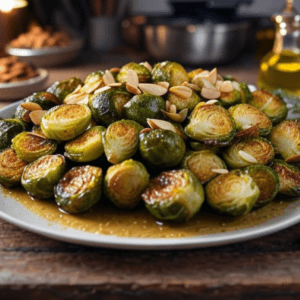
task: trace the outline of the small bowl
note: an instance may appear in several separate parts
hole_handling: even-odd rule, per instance
[[[48,72],[44,69],[37,69],[39,76],[35,77],[25,80],[16,82],[6,83],[0,83],[0,99],[3,100],[14,100],[23,98],[28,96],[35,92],[43,91],[47,86],[46,86],[48,78]]]
[[[5,49],[6,53],[10,55],[16,56],[21,61],[32,64],[37,67],[49,67],[61,65],[72,61],[79,56],[81,51],[84,46],[84,39],[75,39],[71,40],[70,44],[66,46],[62,46],[48,47],[38,49],[20,48],[16,48],[12,47],[8,44]]]

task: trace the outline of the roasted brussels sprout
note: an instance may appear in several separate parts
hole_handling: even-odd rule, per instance
[[[284,158],[286,162],[300,162],[300,120],[285,120],[273,128],[269,136],[271,142],[274,147],[275,152],[279,154]]]
[[[162,119],[164,118],[163,114],[160,110],[164,110],[166,106],[165,102],[163,98],[159,96],[150,95],[146,94],[140,94],[142,95],[137,95],[132,98],[129,102],[124,105],[124,115],[126,119],[133,120],[147,128],[147,118],[154,119]]]
[[[28,163],[24,161],[17,156],[15,152],[12,148],[10,148],[3,150],[0,154],[0,184],[1,184],[7,187],[12,187],[20,184],[21,182],[21,176],[24,169],[27,164]]]
[[[65,145],[65,151],[64,155],[71,160],[77,162],[89,162],[94,160],[98,158],[103,154],[104,150],[103,142],[102,137],[106,129],[101,126],[94,126],[83,133],[74,139],[69,141]]]
[[[129,69],[135,71],[138,76],[139,79],[139,83],[145,83],[150,82],[151,78],[151,74],[147,68],[143,65],[135,63],[134,61],[123,66],[120,70],[116,78],[118,82],[126,82],[127,80],[127,73]]]
[[[129,159],[135,154],[138,149],[139,141],[139,133],[143,128],[141,125],[134,121],[130,120],[122,120],[111,124],[107,129],[103,139],[104,141],[104,150],[108,161],[114,164],[118,164],[125,160]]]
[[[218,99],[220,102],[224,107],[228,107],[241,103],[241,93],[238,91],[234,89],[233,91],[229,92],[221,92],[221,96]]]
[[[50,198],[54,196],[54,186],[57,184],[64,174],[66,170],[66,163],[65,159],[63,155],[58,154],[56,155],[46,155],[38,159],[26,166],[24,170],[22,175],[21,180],[22,185],[29,194],[34,197],[41,199],[46,199]]]
[[[228,215],[233,216],[238,216],[246,214],[250,212],[259,198],[260,192],[259,188],[252,177],[244,172],[240,170],[234,170],[226,174],[222,174],[210,181],[207,185],[205,190],[208,204],[216,211],[219,213]]]
[[[234,81],[238,82],[237,78],[236,78],[231,75],[227,74],[228,75],[222,75],[223,80],[225,81],[229,80],[227,81]]]
[[[91,73],[85,78],[84,85],[88,85],[94,83],[98,81],[102,81],[103,75],[106,73],[100,70],[98,71],[96,71]],[[102,82],[99,87],[99,88],[105,85],[104,82]]]
[[[241,103],[248,103],[252,100],[252,96],[251,91],[250,91],[247,83],[243,82],[240,82],[238,83],[239,85],[241,96]]]
[[[103,177],[101,168],[92,166],[86,165],[87,166],[75,167],[70,170],[63,176],[54,189],[55,200],[60,208],[67,212],[72,214],[81,213],[87,211],[101,199],[102,189],[102,181]]]
[[[257,208],[264,206],[270,202],[274,199],[278,192],[280,187],[278,174],[271,168],[265,165],[259,164],[251,165],[245,168],[244,171],[251,176],[259,188],[260,194],[258,199],[254,207]]]
[[[183,168],[187,168],[197,177],[199,181],[203,184],[209,181],[215,177],[220,173],[225,170],[226,172],[227,167],[223,160],[214,153],[208,150],[203,150],[201,151],[195,151],[187,152],[183,159],[181,164]]]
[[[140,141],[139,148],[142,158],[144,159],[153,166],[160,168],[168,168],[173,167],[177,165],[182,161],[185,151],[186,147],[184,142],[180,136],[172,131],[160,129],[154,129],[149,132],[141,133],[140,136]]]
[[[273,146],[267,139],[260,137],[251,137],[244,140],[239,141],[234,143],[224,150],[223,157],[227,165],[232,168],[240,168],[245,167],[252,164],[267,164],[271,162],[275,155]]]
[[[208,144],[211,144],[217,146],[224,146],[230,143],[234,137],[236,132],[236,126],[234,121],[232,117],[225,108],[219,105],[215,105],[211,104],[203,105],[200,102],[195,108],[191,114],[189,122],[185,129],[187,135],[192,138],[198,141],[203,141]]]
[[[286,104],[278,97],[274,95],[269,92],[261,90],[256,91],[252,93],[252,98],[248,103],[256,107],[266,114],[271,120],[274,125],[278,124],[279,123],[287,117],[288,111]]]
[[[131,94],[124,89],[120,88],[115,88],[99,93],[98,93],[91,97],[89,101],[89,106],[92,112],[93,118],[98,124],[107,126],[114,122],[122,119],[124,112],[124,106],[131,98]]]
[[[200,142],[190,141],[189,144],[191,149],[195,150],[196,151],[208,150],[216,154],[218,153],[220,149],[219,147],[207,145],[202,142]]]
[[[188,170],[180,169],[178,170],[166,171],[154,178],[150,180],[150,183],[142,195],[142,198],[145,203],[146,208],[157,218],[163,220],[167,220],[179,222],[186,221],[193,217],[200,209],[205,198],[204,191],[202,186],[193,173]]]
[[[51,86],[47,89],[47,92],[51,93],[57,97],[60,102],[61,103],[62,103],[65,97],[69,94],[73,92],[78,86],[79,85],[83,85],[83,83],[80,79],[76,77],[73,77],[67,80],[59,81],[56,82]]]
[[[0,151],[11,146],[11,140],[17,135],[25,130],[23,123],[20,120],[16,119],[3,119],[5,120],[0,120]]]
[[[104,181],[104,191],[107,197],[118,207],[124,209],[132,209],[137,206],[141,199],[142,193],[148,184],[149,182],[149,175],[146,169],[143,164],[135,160],[129,159],[119,164],[109,167],[105,176]]]
[[[178,63],[169,61],[164,61],[166,62],[157,63],[154,67],[152,71],[152,82],[156,83],[157,82],[169,82],[171,88],[173,86],[178,86],[182,84],[182,83],[186,81],[189,82],[189,76],[188,74],[182,65]]]
[[[280,184],[279,193],[290,196],[295,197],[296,197],[300,196],[300,169],[297,167],[293,165],[289,164],[284,161],[280,159],[274,159],[271,165],[271,166],[279,176],[279,180]]]
[[[42,136],[29,132],[22,132],[13,138],[12,143],[12,147],[15,151],[18,157],[23,160],[28,162],[32,162],[37,159],[45,155],[55,153],[57,146],[57,144],[54,140],[46,139]]]
[[[193,91],[192,94],[192,96],[186,99],[178,96],[173,93],[168,93],[168,95],[167,99],[170,103],[175,105],[178,111],[186,108],[188,108],[189,112],[191,112],[201,100],[199,96]]]
[[[255,107],[251,105],[244,103],[245,104],[240,104],[233,106],[229,108],[229,112],[232,116],[236,124],[237,131],[241,131],[246,129],[255,125],[258,125],[259,129],[259,133],[261,136],[265,136],[269,134],[272,128],[272,123],[269,117],[264,113]]]
[[[44,115],[41,122],[41,130],[47,137],[51,139],[65,141],[70,140],[74,138],[84,132],[89,125],[91,121],[92,117],[91,110],[86,105],[82,104],[65,104],[56,106],[47,111]]]

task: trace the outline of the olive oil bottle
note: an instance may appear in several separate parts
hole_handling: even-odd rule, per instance
[[[274,16],[273,19],[276,25],[276,35],[273,50],[268,53],[262,60],[260,64],[258,83],[258,87],[266,90],[283,89],[288,93],[300,96],[300,27],[300,15],[297,14],[293,6],[293,0],[286,0],[286,6],[282,13]]]

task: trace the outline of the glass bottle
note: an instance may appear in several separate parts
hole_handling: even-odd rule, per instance
[[[286,0],[286,6],[281,14],[278,14],[272,17],[273,20],[276,26],[276,35],[272,51],[265,55],[260,64],[258,83],[259,88],[271,91],[277,89],[282,89],[289,94],[300,95],[300,42],[299,38],[300,32],[300,15],[295,10],[293,4],[293,0]]]

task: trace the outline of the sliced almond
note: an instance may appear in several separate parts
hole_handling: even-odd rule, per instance
[[[240,92],[241,92],[241,88],[238,82],[234,81],[232,83],[234,89]]]
[[[28,134],[34,136],[39,137],[44,139],[48,139],[47,138],[43,133],[32,132],[28,132]]]
[[[122,85],[122,83],[116,82],[117,83],[112,83],[107,86],[111,87],[121,87]]]
[[[171,104],[170,101],[167,100],[166,103],[166,111],[169,111],[170,109]]]
[[[219,89],[220,92],[226,92],[224,93],[231,92],[235,89],[234,88],[232,82],[228,80],[227,80],[223,82],[222,82]]]
[[[138,87],[145,93],[146,93],[157,96],[161,96],[167,93],[168,91],[167,89],[161,86],[154,84],[144,83],[140,83],[142,84],[138,84]]]
[[[140,133],[141,134],[142,133],[146,133],[151,131],[153,129],[149,128],[145,128],[141,130]]]
[[[151,73],[153,68],[152,67],[147,61],[144,62],[140,64],[144,66],[149,70],[150,74]]]
[[[199,77],[195,77],[193,80],[193,83],[197,85],[199,86],[197,87],[204,88],[202,87],[211,88],[216,88],[216,87],[213,83],[208,80],[204,78]]]
[[[132,86],[137,88],[139,83],[139,79],[137,74],[134,70],[130,69],[129,69],[126,76],[126,83]]]
[[[257,159],[250,154],[242,150],[238,150],[240,151],[238,153],[241,158],[248,162],[253,163],[258,163]]]
[[[211,169],[211,172],[219,174],[226,174],[230,172],[226,169]]]
[[[21,104],[21,107],[29,111],[42,110],[42,108],[39,104],[32,102],[25,102]]]
[[[22,116],[22,118],[26,123],[30,123],[31,121],[30,116],[29,118],[30,111],[26,111]]]
[[[188,114],[188,108],[184,108],[186,109],[183,109],[178,113],[181,117],[183,122],[185,120]]]
[[[92,93],[99,88],[103,81],[104,80],[97,80],[97,81],[90,83],[84,85],[80,91],[82,93]],[[73,92],[72,94],[74,94],[79,91],[75,91],[77,92]]]
[[[217,80],[220,81],[224,81],[223,77],[221,75],[217,74]]]
[[[170,92],[181,98],[186,99],[190,98],[192,96],[192,92],[193,92],[191,88],[184,86],[174,86],[169,89]]]
[[[169,130],[174,132],[177,133],[175,127],[169,122],[163,120],[157,119],[147,119],[147,122],[149,126],[153,129],[160,129]]]
[[[201,92],[201,96],[205,98],[206,99],[218,99],[221,95],[220,91],[216,89],[209,88],[203,87],[205,88],[202,88]]]
[[[215,99],[213,99],[206,102],[207,105],[212,104],[218,103],[219,101]]]
[[[168,111],[161,110],[164,115],[170,119],[176,122],[180,122],[179,123],[183,121],[181,118],[181,116],[179,114],[167,112]]]
[[[168,112],[173,113],[175,114],[177,111],[176,105],[172,104],[171,104],[169,109]]]
[[[212,83],[215,84],[217,80],[217,70],[215,67],[208,75],[207,79]]]
[[[96,94],[97,94],[108,90],[112,88],[108,86],[103,86],[105,87],[102,87],[98,89],[93,93]]]
[[[111,74],[112,73],[117,73],[121,70],[119,69],[121,68],[115,67],[113,68],[112,68],[109,70]]]
[[[110,71],[106,70],[105,73],[102,78],[103,78],[103,80],[106,86],[107,85],[108,85],[112,83],[115,83],[115,80],[113,76]]]
[[[169,82],[165,82],[167,81],[163,82],[157,82],[156,84],[167,89],[169,89],[169,85],[170,86]]]
[[[138,88],[129,84],[126,84],[126,87],[127,91],[133,94],[139,95],[141,94],[141,90]]]
[[[223,81],[217,80],[216,84],[215,85],[217,89],[220,89],[220,85],[221,86]]]
[[[34,110],[36,111],[32,111],[29,115],[30,118],[32,122],[36,125],[40,125],[41,123],[41,122],[43,115],[47,112],[44,110]]]
[[[182,85],[188,87],[193,90],[196,91],[201,91],[200,87],[196,84],[190,83],[189,83],[186,81],[182,83]]]
[[[73,94],[77,93],[82,87],[82,86],[80,83],[72,93]]]
[[[83,93],[79,94],[69,94],[63,101],[63,103],[68,104],[75,104],[80,102],[87,98],[89,94]]]

